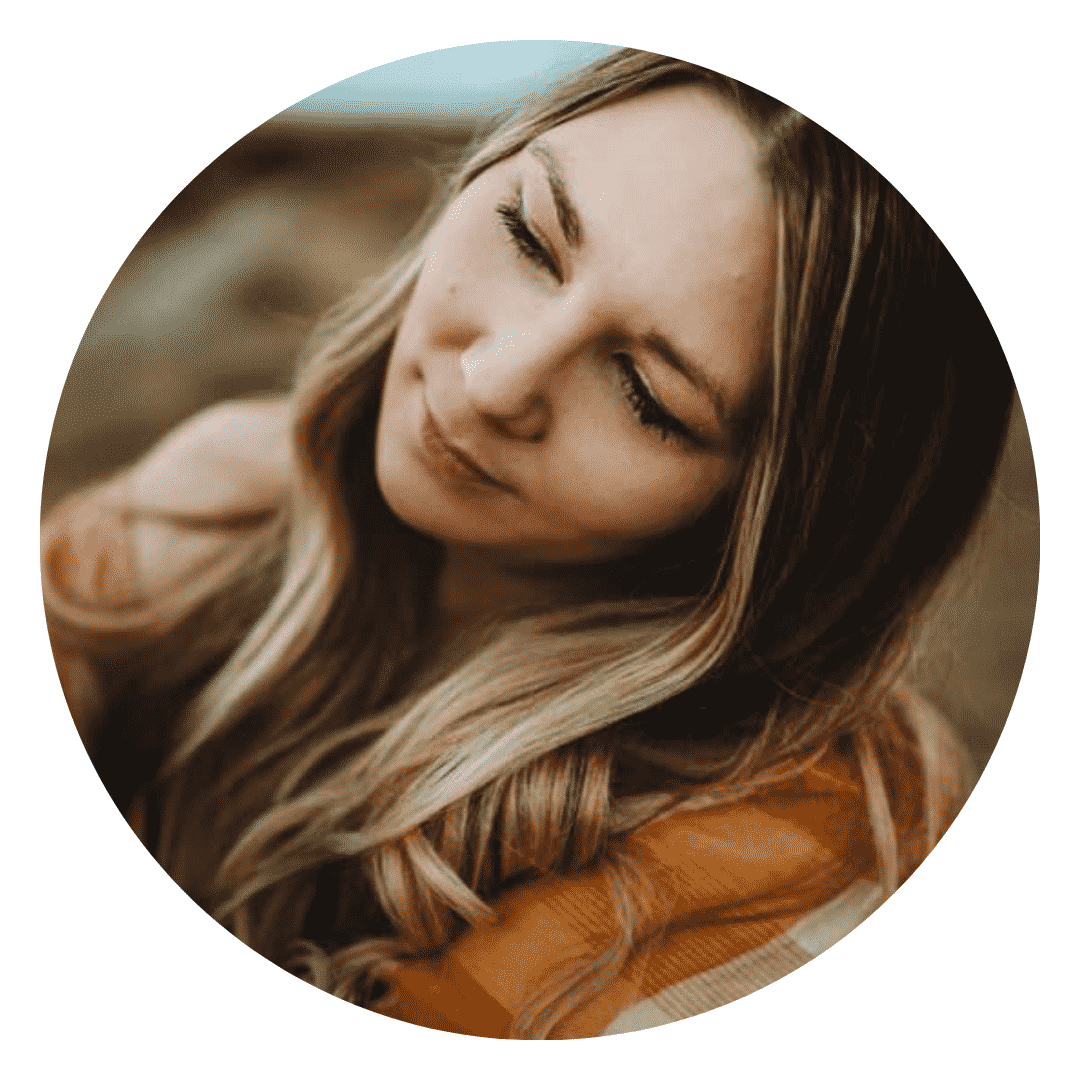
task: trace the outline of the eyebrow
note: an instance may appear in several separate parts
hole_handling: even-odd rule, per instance
[[[528,147],[529,153],[540,162],[545,171],[554,204],[559,225],[568,246],[576,250],[582,245],[583,235],[580,218],[569,195],[561,165],[549,147],[544,142],[533,142]]]

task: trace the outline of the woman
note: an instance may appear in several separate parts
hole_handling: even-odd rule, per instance
[[[160,862],[191,896],[259,952],[337,995],[411,1022],[482,1036],[567,1038],[630,1030],[712,1008],[781,976],[841,937],[916,867],[956,812],[968,784],[962,755],[941,718],[906,687],[921,611],[974,528],[1000,449],[1014,393],[1007,366],[977,299],[925,223],[867,163],[796,112],[736,82],[676,60],[626,50],[594,64],[512,119],[466,162],[415,251],[383,278],[329,313],[313,332],[289,400],[221,406],[185,424],[131,471],[60,506],[45,526],[45,590],[59,668],[71,709],[109,791]]]

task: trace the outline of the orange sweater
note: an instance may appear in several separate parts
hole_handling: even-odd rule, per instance
[[[648,1027],[714,1008],[771,982],[816,956],[858,924],[882,899],[874,877],[875,857],[858,770],[851,755],[834,746],[814,767],[734,805],[687,806],[634,831],[628,844],[656,891],[652,941],[622,972],[555,1028],[553,1037],[582,1037]],[[50,515],[43,534],[43,578],[49,606],[119,612],[177,584],[198,563],[226,558],[247,517],[255,518],[282,497],[289,473],[284,410],[279,403],[214,409],[181,427],[143,462],[107,484],[67,500]],[[512,890],[496,903],[495,925],[468,930],[439,959],[404,962],[395,969],[379,1011],[426,1027],[503,1038],[535,990],[585,956],[598,954],[616,934],[616,908],[598,872],[563,877],[552,874]],[[93,668],[77,644],[57,635],[54,646],[64,692],[84,738],[91,733],[100,694]],[[173,525],[155,511],[232,513],[241,524],[231,531]]]

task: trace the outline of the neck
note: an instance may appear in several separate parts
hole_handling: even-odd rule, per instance
[[[517,566],[499,558],[494,552],[478,547],[447,545],[445,557],[436,585],[436,609],[441,620],[456,625],[480,625],[528,611],[549,610],[601,598],[606,593],[595,567],[568,565]]]
[[[546,598],[541,583],[515,571],[481,548],[448,545],[436,587],[436,604],[439,611],[449,618],[471,621],[487,621],[509,611],[543,602]]]

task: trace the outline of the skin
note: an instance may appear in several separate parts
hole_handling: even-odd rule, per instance
[[[444,609],[477,610],[536,594],[554,566],[570,581],[570,567],[615,557],[692,522],[735,477],[740,456],[736,420],[763,379],[775,272],[775,210],[770,189],[760,174],[757,147],[743,122],[703,87],[675,87],[639,96],[567,122],[481,175],[457,198],[424,243],[425,263],[392,349],[377,432],[376,473],[383,496],[402,521],[446,544],[447,558],[439,593]],[[687,369],[679,372],[657,343],[662,336]]]

